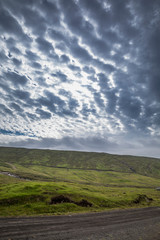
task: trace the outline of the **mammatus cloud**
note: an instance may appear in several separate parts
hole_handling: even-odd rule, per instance
[[[35,1],[15,0],[0,0],[0,94],[1,98],[0,111],[0,144],[7,146],[33,147],[74,150],[100,151],[124,154],[134,154],[160,157],[160,152],[158,144],[160,136],[160,71],[159,67],[160,57],[160,33],[159,29],[160,15],[160,3],[156,0],[151,1],[147,0],[112,1],[92,0],[39,0]]]

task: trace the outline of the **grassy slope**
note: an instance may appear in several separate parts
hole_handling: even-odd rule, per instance
[[[0,174],[0,214],[4,216],[15,215],[51,214],[59,214],[71,212],[93,211],[97,211],[114,208],[121,208],[154,205],[160,205],[160,192],[155,190],[156,186],[160,186],[160,160],[156,159],[139,157],[122,156],[99,153],[67,152],[62,151],[36,150],[9,148],[0,148],[0,171],[7,171],[18,175],[24,177],[32,179],[32,181],[27,181],[22,179],[18,179]],[[78,201],[85,199],[92,203],[93,207],[89,208],[81,207],[71,203],[66,203],[54,205],[49,205],[50,198],[61,194],[70,197],[73,201]],[[151,202],[141,201],[138,205],[132,202],[137,198],[138,194],[144,194],[155,200]]]
[[[131,173],[135,173],[147,176],[155,177],[160,178],[160,159],[142,157],[126,156],[115,155],[103,153],[90,153],[86,152],[66,151],[60,151],[42,150],[34,149],[12,148],[6,148],[0,147],[0,165],[8,167],[8,163],[18,164],[27,167],[32,165],[50,167],[59,167],[70,168],[91,169],[108,170],[122,172]]]

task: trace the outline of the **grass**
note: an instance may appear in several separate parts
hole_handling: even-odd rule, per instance
[[[10,148],[0,147],[0,155],[1,153],[0,162],[0,166],[7,167],[8,169],[8,163],[13,164],[18,164],[26,167],[34,165],[39,166],[52,167],[56,167],[74,169],[88,169],[107,170],[121,172],[131,173],[135,173],[152,177],[156,178],[160,178],[160,159],[142,157],[114,155],[105,153],[91,153],[87,152],[65,151],[60,151],[32,149],[14,148]]]
[[[108,154],[92,153],[68,152],[60,151],[36,150],[9,148],[0,148],[0,171],[14,174],[21,177],[21,179],[12,177],[6,175],[0,174],[0,216],[7,216],[34,215],[56,215],[80,212],[101,211],[118,208],[130,208],[152,206],[160,206],[160,192],[155,189],[160,186],[160,171],[158,167],[160,163],[160,159],[154,159],[135,157],[112,155]],[[65,196],[75,202],[79,202],[84,199],[91,203],[93,207],[83,207],[79,206],[74,203],[70,203],[50,204],[51,198],[60,195]],[[137,204],[135,201],[139,195],[149,197],[143,198]],[[148,201],[145,199],[154,199]]]
[[[147,206],[156,206],[160,204],[160,196],[159,192],[154,189],[143,188],[117,187],[111,187],[97,186],[82,184],[76,184],[60,182],[36,182],[28,181],[22,182],[3,184],[0,188],[0,210],[1,216],[16,216],[23,215],[56,214],[64,214],[70,212],[102,211],[104,210],[116,208],[144,207]],[[72,203],[65,203],[50,205],[51,197],[57,196],[59,195],[63,195],[68,197],[74,201],[79,201],[85,199],[94,205],[91,207],[81,207],[76,205]],[[153,198],[154,201],[148,203],[145,201],[135,205],[134,201],[139,194],[147,195],[149,198]]]

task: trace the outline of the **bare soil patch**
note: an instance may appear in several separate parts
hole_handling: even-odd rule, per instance
[[[137,198],[133,201],[133,203],[138,204],[144,202],[145,202],[149,203],[153,201],[153,199],[148,197],[146,196],[148,195],[139,194]]]
[[[84,199],[83,199],[79,202],[74,201],[68,197],[61,195],[54,197],[51,198],[50,204],[54,204],[67,203],[73,203],[79,206],[86,207],[92,207],[92,203],[91,203],[88,201]]]

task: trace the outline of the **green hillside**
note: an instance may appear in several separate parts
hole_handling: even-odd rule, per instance
[[[160,192],[155,189],[160,186],[160,159],[149,158],[141,157],[113,155],[104,153],[95,153],[68,151],[60,151],[14,148],[10,148],[0,147],[0,215],[5,216],[34,215],[45,214],[62,214],[75,212],[102,211],[107,209],[120,208],[142,207],[151,206],[160,206]],[[50,204],[53,198],[64,199],[59,204]]]
[[[8,167],[8,163],[21,165],[25,167],[36,166],[52,167],[61,168],[75,169],[92,170],[106,170],[127,173],[134,173],[157,178],[160,178],[160,159],[150,158],[145,157],[125,156],[102,153],[79,152],[73,151],[64,151],[46,150],[32,149],[14,148],[10,148],[0,147],[0,166]]]

